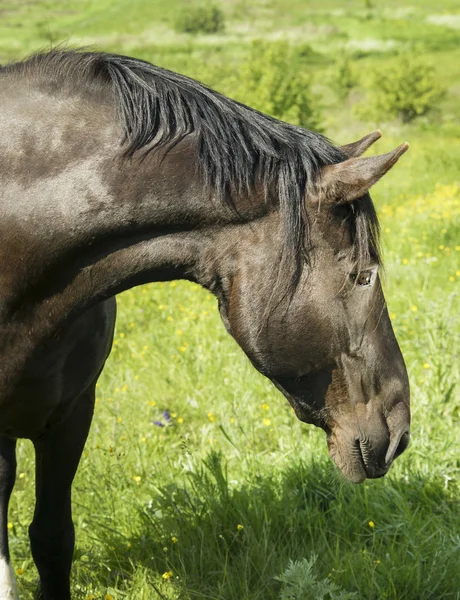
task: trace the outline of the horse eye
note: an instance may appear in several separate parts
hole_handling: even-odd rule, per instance
[[[357,274],[351,274],[350,276],[353,282],[360,286],[364,287],[370,285],[372,281],[372,271],[363,271]]]

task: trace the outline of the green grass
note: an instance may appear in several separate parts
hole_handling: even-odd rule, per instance
[[[171,27],[177,11],[186,4],[178,1],[14,2],[0,4],[0,62],[18,58],[53,41],[91,41],[103,49],[129,53],[201,78],[231,94],[233,75],[253,38],[276,36],[278,30],[295,44],[308,43],[314,51],[309,63],[327,134],[340,143],[346,143],[378,125],[386,135],[372,151],[385,152],[407,139],[412,148],[372,192],[381,217],[385,262],[384,283],[391,316],[410,373],[413,409],[412,444],[384,479],[355,487],[343,481],[328,458],[323,432],[299,423],[283,398],[251,366],[221,325],[214,298],[198,287],[180,282],[148,285],[121,295],[115,347],[99,383],[95,420],[74,486],[74,510],[77,540],[72,582],[74,598],[258,600],[279,599],[281,583],[277,580],[291,561],[318,555],[312,571],[318,581],[326,578],[360,599],[421,600],[460,599],[460,424],[459,371],[460,194],[459,61],[458,30],[429,23],[427,15],[458,13],[458,4],[452,0],[437,3],[376,2],[370,13],[361,2],[280,0],[236,1],[223,4],[228,23],[223,36],[178,36]],[[370,39],[393,40],[403,48],[418,48],[420,54],[433,63],[448,92],[434,121],[423,120],[409,125],[359,122],[352,108],[362,92],[340,103],[327,83],[338,56],[350,42]],[[10,543],[24,600],[32,597],[37,575],[30,556],[26,531],[33,512],[33,454],[30,442],[23,441],[18,450],[19,475],[10,508]],[[349,53],[362,76],[395,59],[394,50],[354,50]],[[166,409],[173,415],[168,427],[154,425]]]

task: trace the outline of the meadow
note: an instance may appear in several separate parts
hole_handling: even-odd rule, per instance
[[[328,458],[324,433],[297,421],[286,401],[249,363],[221,324],[215,299],[200,287],[184,282],[153,283],[121,294],[114,348],[99,383],[95,419],[72,491],[77,540],[72,580],[73,595],[78,600],[164,599],[255,600],[363,599],[420,600],[460,599],[460,396],[459,392],[460,286],[460,11],[457,0],[384,2],[349,0],[230,0],[220,3],[226,27],[217,33],[177,33],[176,16],[191,4],[180,0],[0,0],[0,63],[11,61],[53,44],[92,45],[98,49],[133,55],[195,77],[239,99],[262,101],[247,80],[267,51],[295,53],[300,77],[305,76],[317,125],[336,143],[348,143],[379,126],[385,135],[370,152],[384,152],[407,140],[411,149],[372,192],[380,216],[385,269],[384,284],[390,315],[408,368],[412,399],[412,443],[385,478],[354,486],[344,481]],[[386,115],[367,115],[358,108],[370,100],[368,78],[394,67],[405,53],[433,66],[433,78],[444,90],[432,112],[409,121]],[[30,554],[27,531],[34,505],[34,461],[31,443],[23,440],[18,446],[18,476],[11,502],[8,524],[12,557],[23,600],[32,599],[37,576]],[[353,74],[349,87],[340,69],[345,58]],[[257,54],[257,40],[263,40],[262,54]]]

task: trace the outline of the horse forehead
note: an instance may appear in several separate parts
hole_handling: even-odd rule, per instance
[[[305,244],[308,253],[307,260],[308,263],[313,263],[316,256],[326,261],[330,261],[330,266],[337,264],[349,257],[352,253],[353,246],[352,225],[349,217],[342,214],[335,214],[334,209],[323,207],[320,210],[309,216],[309,225],[306,234]]]

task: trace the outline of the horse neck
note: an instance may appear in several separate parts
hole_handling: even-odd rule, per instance
[[[30,240],[48,239],[48,243],[23,244],[25,271],[12,274],[10,296],[5,304],[11,308],[3,314],[5,334],[0,345],[0,355],[7,355],[13,343],[17,350],[11,370],[17,371],[34,349],[73,316],[77,316],[101,300],[141,283],[184,278],[211,288],[219,241],[227,237],[221,234],[242,221],[250,221],[265,211],[262,205],[242,204],[237,211],[212,197],[204,188],[196,168],[194,155],[178,147],[161,161],[155,156],[130,160],[95,157],[93,171],[100,194],[89,205],[88,196],[76,197],[72,205],[66,205],[66,219],[58,218],[63,208],[57,193],[54,200],[49,196],[46,218],[35,220],[36,228],[29,230]],[[46,229],[52,229],[53,237],[47,238]],[[49,220],[54,209],[57,218]],[[85,182],[88,188],[95,182]]]

